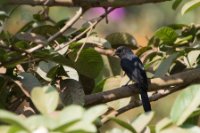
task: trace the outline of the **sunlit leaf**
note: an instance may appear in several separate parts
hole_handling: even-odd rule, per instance
[[[173,121],[174,122],[178,125],[181,125],[196,109],[200,104],[200,85],[192,85],[183,90],[182,93],[177,97],[176,101],[175,101],[170,113],[170,116]]]
[[[58,115],[58,118],[57,123],[55,128],[54,126],[54,130],[58,131],[60,130],[64,130],[70,126],[74,124],[80,120],[81,120],[84,113],[84,109],[80,106],[74,105],[70,105],[72,106],[68,106],[63,109]]]
[[[173,53],[173,54],[168,57],[169,58],[164,59],[160,65],[157,69],[154,75],[156,77],[160,77],[165,75],[168,71],[171,65],[174,61],[179,55],[179,53]]]
[[[98,117],[102,115],[106,112],[108,107],[105,105],[100,105],[92,107],[85,112],[83,116],[83,120],[88,121],[86,122],[91,122],[91,123],[95,121]]]
[[[200,127],[199,126],[191,125],[184,125],[183,128],[189,133],[199,133],[200,131]]]
[[[174,126],[173,127],[167,128],[159,132],[160,133],[188,133],[188,131],[183,129],[183,128],[178,127]]]
[[[4,20],[6,18],[10,16],[5,12],[3,11],[0,11],[0,20]],[[1,1],[0,3],[1,5]],[[3,0],[3,1],[4,1],[5,0]]]
[[[42,115],[44,116],[40,115],[34,115],[32,116],[27,118],[24,122],[25,123],[28,125],[29,125],[29,127],[32,131],[35,130],[40,127],[44,127],[50,129],[54,129],[52,128],[56,125],[56,121],[52,119],[48,116]]]
[[[80,121],[72,125],[63,131],[65,131],[67,133],[95,133],[97,131],[96,126],[93,126],[95,125],[91,123],[86,121]]]
[[[50,86],[47,86],[43,87],[37,87],[32,90],[31,95],[31,99],[36,107],[40,112],[44,114],[48,114],[52,112],[56,109],[57,105],[58,105],[59,95],[56,89]]]
[[[153,118],[155,113],[153,112],[147,112],[149,113],[144,113],[142,114],[137,118],[133,121],[131,125],[134,127],[137,132],[142,132],[144,129],[149,123]]]
[[[183,15],[191,10],[192,10],[200,6],[200,0],[191,0],[187,2],[187,4],[186,2],[182,8],[181,13]]]
[[[102,38],[93,36],[89,36],[89,37],[84,38],[78,41],[80,43],[86,43],[84,42],[96,45],[100,47],[107,48],[111,48],[111,44],[106,40]]]
[[[168,118],[165,118],[161,120],[156,124],[156,131],[157,133],[164,129],[165,128],[166,128],[171,125],[172,125],[172,121]]]
[[[154,35],[155,37],[160,39],[161,40],[163,44],[172,45],[176,39],[177,39],[178,35],[175,31],[175,30],[169,27],[162,27],[156,31]]]
[[[10,126],[2,126],[1,124],[0,129],[1,133],[8,133],[10,129]]]
[[[197,60],[200,54],[200,50],[192,50],[192,52],[191,50],[185,58],[184,56],[184,61],[187,66],[187,67],[191,68],[189,67],[196,67],[197,65]]]
[[[130,131],[132,132],[130,133],[138,133],[136,131],[132,126],[132,125],[119,119],[115,118],[111,118],[111,120],[115,122],[124,128]]]
[[[18,126],[20,129],[24,129],[28,131],[29,131],[28,124],[27,126],[25,122],[24,124],[24,120],[16,115],[10,112],[2,110],[0,110],[0,121],[3,122],[14,125]]]
[[[38,74],[39,75],[44,79],[47,81],[51,81],[51,80],[47,75],[47,74],[52,68],[56,66],[56,64],[52,62],[46,62],[43,61],[39,62],[39,64],[36,70],[36,71]]]
[[[73,80],[79,81],[79,77],[78,73],[74,68],[67,66],[63,66],[63,68],[69,77],[71,79],[75,79]]]

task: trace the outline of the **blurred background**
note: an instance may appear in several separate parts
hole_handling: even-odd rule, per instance
[[[165,3],[151,4],[147,4],[122,8],[117,9],[111,13],[108,17],[109,22],[108,23],[104,20],[96,26],[95,32],[97,32],[100,37],[105,38],[109,34],[115,32],[125,32],[129,33],[135,37],[137,41],[140,46],[144,46],[147,44],[148,40],[153,34],[155,30],[162,26],[175,23],[185,24],[198,23],[200,22],[200,18],[198,13],[200,9],[196,9],[188,13],[183,16],[181,15],[180,10],[181,6],[176,10],[172,10],[172,2],[163,2]],[[22,6],[18,7],[15,7],[15,11],[7,21],[5,25],[4,25],[6,30],[13,35],[22,27],[33,19],[32,15],[38,12],[42,9],[41,7]],[[169,116],[170,109],[172,104],[176,97],[178,92],[152,103],[152,107],[156,112],[156,119],[160,119],[165,116]],[[78,8],[56,7],[51,7],[49,11],[51,19],[56,22],[60,21],[60,20],[69,18],[75,14]],[[106,11],[102,8],[93,8],[86,12],[86,13],[82,18],[82,22],[77,23],[74,27],[78,27],[89,20],[97,17]],[[133,110],[131,110],[119,116],[121,118],[129,121],[136,116],[144,110],[140,107]],[[112,126],[112,123],[108,124],[105,126]],[[5,9],[1,7],[4,10],[11,10],[9,9]]]

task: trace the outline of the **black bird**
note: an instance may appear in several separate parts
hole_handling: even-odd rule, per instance
[[[151,111],[151,107],[147,92],[148,88],[148,83],[146,73],[144,69],[144,67],[140,59],[135,55],[133,53],[130,48],[123,46],[121,46],[116,49],[115,54],[116,55],[121,59],[120,63],[122,68],[128,76],[130,79],[135,81],[140,93],[144,110],[146,112]]]

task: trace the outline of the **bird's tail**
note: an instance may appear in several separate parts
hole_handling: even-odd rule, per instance
[[[147,112],[151,111],[151,107],[150,103],[147,92],[145,89],[141,89],[141,94],[140,92],[143,106],[145,112]]]

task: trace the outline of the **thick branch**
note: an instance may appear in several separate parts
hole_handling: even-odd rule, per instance
[[[142,101],[140,100],[132,102],[126,106],[123,107],[118,110],[113,110],[107,114],[102,117],[101,122],[104,123],[108,122],[109,121],[111,117],[115,117],[129,110],[142,105]],[[185,85],[181,86],[183,85],[172,88],[174,89],[166,90],[160,90],[156,93],[149,97],[149,99],[152,103],[152,101],[156,101],[168,95],[170,95],[170,94],[182,89],[183,89],[188,85]]]
[[[153,91],[167,88],[168,89],[174,89],[174,87],[187,85],[190,84],[195,83],[198,81],[200,81],[200,68],[196,69],[190,70],[176,74],[170,76],[166,76],[161,78],[155,78],[150,80],[149,83],[149,90],[147,91]],[[127,86],[123,86],[123,87],[107,91],[89,95],[88,94],[85,98],[85,105],[88,106],[104,103],[106,103],[115,100],[127,97],[132,96],[135,94],[139,93],[138,90],[138,88],[134,85],[129,85]]]
[[[11,4],[20,5],[25,4],[34,6],[38,5],[53,6],[63,6],[80,7],[119,7],[126,6],[137,5],[147,3],[155,3],[160,2],[169,1],[171,0],[7,0],[8,2],[6,3]]]

